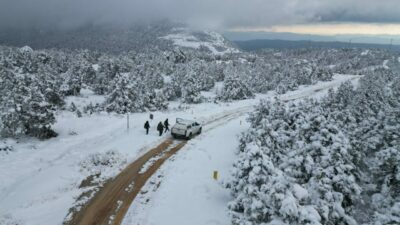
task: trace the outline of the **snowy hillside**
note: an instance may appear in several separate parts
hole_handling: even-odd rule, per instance
[[[218,55],[228,53],[238,53],[239,51],[238,49],[234,48],[232,44],[228,41],[220,34],[216,32],[206,31],[192,31],[187,28],[176,28],[172,29],[171,33],[161,38],[168,40],[171,40],[174,45],[178,46],[183,47],[212,52],[214,54]]]
[[[195,31],[188,28],[183,24],[164,21],[160,22],[147,24],[139,24],[128,26],[89,25],[73,29],[60,31],[42,31],[32,32],[25,34],[20,31],[11,30],[7,32],[0,33],[0,45],[5,45],[21,47],[27,45],[31,46],[35,49],[49,48],[70,49],[86,49],[112,53],[118,53],[130,51],[150,51],[155,48],[166,50],[172,50],[176,44],[178,46],[205,50],[213,53],[222,54],[226,52],[233,53],[238,52],[231,43],[216,32],[206,31],[199,30]]]

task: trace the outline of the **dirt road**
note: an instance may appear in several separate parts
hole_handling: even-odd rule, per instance
[[[72,225],[104,225],[119,224],[121,223],[126,212],[134,199],[142,187],[151,176],[164,162],[166,160],[180,149],[186,144],[186,141],[175,141],[169,138],[156,147],[152,149],[138,159],[123,170],[118,176],[106,183],[103,187],[88,204],[77,213],[73,217],[67,224]],[[163,155],[151,165],[144,173],[140,173],[144,165],[152,158],[161,154]],[[168,148],[173,144],[172,148]]]

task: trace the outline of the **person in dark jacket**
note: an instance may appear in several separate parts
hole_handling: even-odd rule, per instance
[[[159,136],[161,136],[164,130],[164,126],[163,126],[162,122],[159,122],[158,127],[157,125],[157,129],[159,132]]]
[[[146,130],[146,135],[148,135],[149,131],[150,125],[148,121],[146,121],[144,125],[144,127]]]
[[[169,123],[167,118],[164,122],[165,132],[166,134],[168,130],[169,132]]]

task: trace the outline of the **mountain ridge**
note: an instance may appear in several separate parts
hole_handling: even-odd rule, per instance
[[[307,48],[363,48],[370,49],[368,48],[377,49],[383,49],[396,51],[400,51],[400,45],[377,44],[359,43],[354,43],[335,41],[321,41],[299,40],[293,40],[271,39],[253,39],[255,40],[237,41],[231,41],[234,43],[241,49],[247,51],[253,51],[263,49],[284,49]]]

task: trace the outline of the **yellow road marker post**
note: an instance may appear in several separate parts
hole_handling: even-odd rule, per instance
[[[218,180],[218,171],[213,171],[213,178],[214,180]]]

